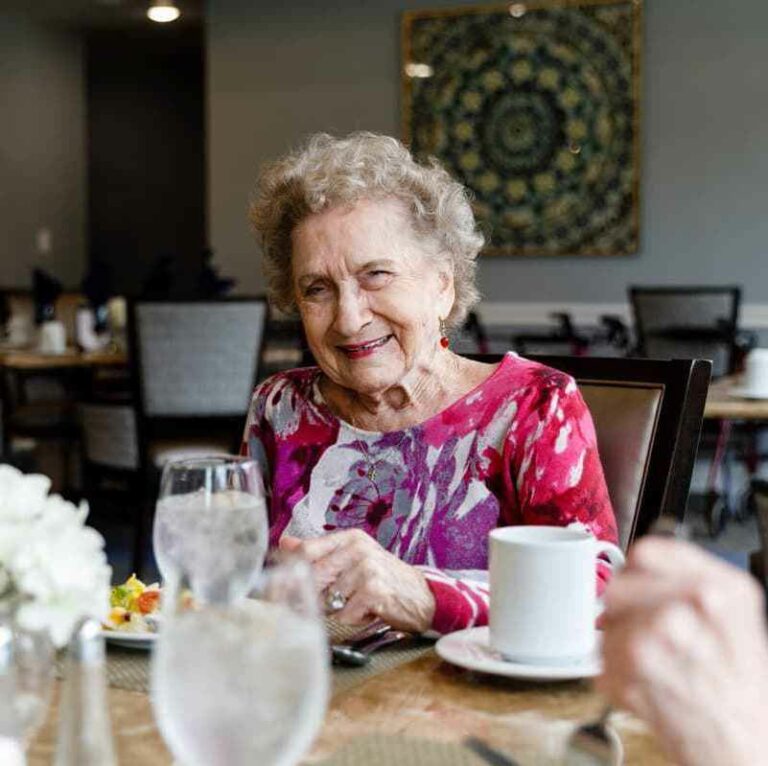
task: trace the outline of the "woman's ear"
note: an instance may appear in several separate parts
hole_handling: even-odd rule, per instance
[[[450,313],[455,301],[455,285],[453,271],[448,267],[441,267],[438,272],[438,288],[440,315],[446,318]]]

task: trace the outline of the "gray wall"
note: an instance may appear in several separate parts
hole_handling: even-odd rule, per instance
[[[39,265],[49,270],[68,287],[80,281],[85,260],[85,119],[82,50],[79,36],[74,33],[50,29],[23,18],[0,15],[0,234],[0,286],[31,286],[31,266]],[[35,232],[44,227],[50,229],[52,247],[48,254],[37,253]]]
[[[768,3],[762,0],[646,0],[642,126],[643,161],[641,250],[638,255],[620,259],[485,259],[480,270],[481,289],[488,300],[621,302],[628,283],[743,283],[746,302],[768,302]],[[309,132],[320,130],[342,133],[361,128],[399,135],[399,20],[402,9],[446,6],[445,0],[386,0],[280,3],[266,10],[251,0],[211,0],[208,51],[209,135],[209,215],[211,239],[224,272],[241,278],[240,290],[256,290],[261,286],[256,254],[245,220],[246,201],[259,164],[285,150]]]

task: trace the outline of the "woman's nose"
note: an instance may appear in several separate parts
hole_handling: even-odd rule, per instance
[[[354,337],[370,320],[371,314],[364,295],[358,290],[342,290],[339,295],[335,320],[335,330],[341,335],[347,337]]]

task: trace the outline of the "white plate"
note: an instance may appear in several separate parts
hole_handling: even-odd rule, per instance
[[[591,656],[575,663],[558,665],[548,664],[530,664],[504,660],[501,655],[489,646],[489,627],[478,627],[455,632],[442,637],[435,646],[437,654],[443,659],[451,663],[470,670],[513,678],[540,681],[559,681],[595,677],[602,671],[598,648]]]
[[[757,390],[740,387],[733,387],[728,392],[729,396],[737,398],[741,398],[761,400],[768,399],[768,393],[765,389]]]
[[[127,633],[129,632],[102,629],[102,634],[107,642],[121,647],[128,648],[147,650],[151,648],[157,637],[158,633],[147,632]]]

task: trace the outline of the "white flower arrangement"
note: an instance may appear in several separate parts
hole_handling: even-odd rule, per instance
[[[109,608],[109,592],[111,573],[104,550],[104,539],[99,533],[84,524],[89,509],[84,501],[77,507],[56,494],[48,495],[51,481],[43,475],[25,475],[9,465],[0,465],[0,611],[13,611],[18,625],[23,629],[47,631],[54,645],[60,647],[66,644],[79,621],[85,618],[105,619]]]

